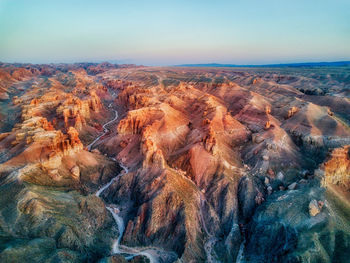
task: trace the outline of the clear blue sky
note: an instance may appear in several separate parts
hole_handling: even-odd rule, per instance
[[[173,0],[169,1],[111,0],[0,0],[0,61],[41,63],[54,62],[99,61],[110,60],[149,65],[168,65],[186,63],[200,63],[215,62],[222,63],[255,64],[310,61],[327,61],[350,60],[350,0]]]

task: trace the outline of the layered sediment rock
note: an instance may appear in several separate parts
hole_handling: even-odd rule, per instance
[[[118,256],[109,254],[112,243],[118,236],[117,226],[101,200],[118,209],[118,213],[125,226],[121,241],[122,246],[154,249],[156,257],[163,253],[171,255],[168,259],[186,262],[234,262],[238,259],[263,262],[327,262],[339,257],[346,263],[349,238],[346,209],[338,209],[343,203],[337,201],[320,187],[318,179],[312,171],[324,162],[320,169],[325,187],[337,187],[346,192],[349,186],[349,145],[350,134],[346,122],[345,110],[336,106],[333,99],[305,96],[311,92],[327,94],[325,86],[312,75],[302,76],[266,70],[216,69],[175,68],[165,69],[127,69],[107,63],[100,64],[82,63],[73,65],[10,67],[0,70],[1,84],[0,103],[11,103],[20,117],[6,121],[6,133],[0,134],[0,188],[7,196],[0,200],[1,215],[10,215],[0,221],[0,227],[5,234],[4,246],[0,246],[0,260],[8,261],[12,257],[34,258],[77,262],[105,260],[124,260]],[[329,92],[344,94],[342,79],[333,79]],[[115,159],[129,169],[120,174]],[[109,182],[98,198],[91,194]],[[113,117],[114,109],[118,110],[117,120],[106,124]],[[327,150],[334,148],[332,155],[324,161]],[[8,112],[8,108],[0,107],[0,117]],[[140,255],[132,260],[140,263],[145,259]],[[31,246],[36,253],[24,253]],[[338,99],[344,106],[348,105],[346,99]]]
[[[86,120],[90,118],[90,111],[94,111],[94,112],[98,113],[101,108],[101,102],[99,98],[94,91],[90,91],[87,99],[82,100],[78,98],[74,98],[73,96],[66,97],[64,101],[56,110],[57,116],[64,118],[64,125],[66,128],[72,126],[76,127],[78,130],[82,130],[83,125],[86,125]]]
[[[14,71],[7,81],[19,90],[11,88],[12,94],[23,94],[13,98],[13,105],[8,106],[18,108],[20,115],[10,132],[0,134],[0,185],[2,196],[0,200],[0,211],[2,218],[0,224],[1,232],[0,262],[47,262],[51,261],[88,262],[96,261],[108,255],[114,238],[118,233],[112,217],[105,208],[102,200],[91,194],[117,174],[120,169],[115,162],[99,153],[91,153],[85,150],[80,138],[80,132],[92,131],[91,122],[98,117],[102,119],[106,118],[99,95],[106,91],[95,91],[96,87],[88,83],[77,85],[69,84],[70,75],[66,75],[66,79],[61,79],[62,75],[54,76],[44,67],[36,72],[29,69]],[[61,108],[71,109],[66,123]],[[50,83],[35,75],[45,74],[51,79]],[[19,89],[23,85],[28,85],[28,89]]]
[[[336,185],[346,190],[346,191],[350,191],[350,146],[348,145],[343,147],[335,149],[332,151],[328,159],[320,168],[324,171],[323,178],[323,183],[325,186],[332,185]]]
[[[242,73],[242,77],[222,83],[208,83],[197,81],[200,77],[214,78],[220,74],[230,77],[230,73],[224,70],[220,72],[203,72],[191,68],[192,83],[176,81],[184,76],[180,70],[172,70],[169,76],[166,72],[142,74],[144,79],[155,75],[163,80],[154,85],[144,82],[146,86],[135,84],[139,79],[137,73],[127,76],[135,82],[123,86],[120,81],[114,84],[120,92],[117,103],[123,110],[117,133],[108,135],[100,147],[109,153],[115,153],[118,159],[133,170],[113,185],[104,196],[111,202],[125,204],[132,199],[132,208],[126,207],[125,217],[128,221],[126,234],[123,238],[123,242],[134,245],[151,244],[172,249],[185,261],[193,259],[203,261],[200,255],[206,247],[209,236],[216,235],[215,248],[207,253],[224,261],[230,261],[237,254],[241,235],[234,230],[239,223],[244,225],[249,223],[256,210],[277,192],[292,191],[301,191],[307,181],[303,177],[302,169],[311,169],[309,153],[317,152],[316,164],[330,147],[345,144],[349,137],[349,133],[345,125],[329,113],[327,109],[293,97],[302,95],[299,91],[286,84],[275,84],[279,81],[286,82],[296,80],[292,78],[258,78],[251,80],[248,73]],[[153,203],[162,196],[167,196],[174,193],[182,202],[176,203],[170,202],[172,207],[179,207],[181,203],[185,208],[176,221],[175,231],[159,223],[150,223],[153,218],[161,218],[170,225],[174,224],[159,211],[169,211],[168,203]],[[198,225],[190,225],[188,220],[193,218],[186,213],[189,206],[192,210],[191,214],[200,219]],[[125,184],[140,194],[134,199],[122,189]],[[290,234],[289,226],[280,230],[293,239],[297,238],[294,232]],[[171,240],[177,240],[176,245],[169,241],[160,243],[156,240],[165,240],[166,235],[171,235]],[[177,196],[179,188],[175,187],[174,181],[181,183],[181,195]],[[191,201],[190,196],[199,196],[200,202]],[[292,244],[282,255],[296,248]],[[177,222],[184,222],[180,232]],[[185,235],[186,244],[178,238]],[[195,237],[201,237],[202,241],[193,241]],[[166,75],[173,80],[163,81]],[[152,185],[151,190],[143,186]],[[124,82],[126,76],[121,72]],[[310,211],[305,210],[307,217]],[[148,230],[151,224],[153,231]],[[225,251],[230,247],[230,252]]]

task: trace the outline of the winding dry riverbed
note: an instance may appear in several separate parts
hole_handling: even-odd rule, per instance
[[[168,253],[160,249],[151,247],[129,247],[124,245],[120,245],[121,240],[125,229],[125,224],[123,218],[119,214],[120,211],[117,205],[112,204],[110,205],[105,204],[106,208],[112,215],[117,225],[119,234],[113,244],[112,249],[112,255],[119,254],[123,254],[127,260],[132,258],[136,256],[144,256],[148,258],[151,263],[160,263],[164,262],[162,259],[162,254]],[[94,141],[87,146],[87,150],[91,150],[92,148],[103,136],[107,134],[109,130],[107,126],[112,123],[118,119],[118,113],[115,109],[115,117],[111,120],[107,122],[103,125],[103,133],[98,136]],[[120,173],[109,182],[100,188],[95,194],[98,197],[116,181],[121,176],[128,173],[128,168],[122,164],[118,164],[123,168],[123,172]],[[112,158],[113,161],[117,162],[116,158]]]
[[[102,127],[103,129],[103,133],[99,135],[96,139],[87,146],[87,149],[90,151],[91,150],[93,145],[98,141],[102,138],[101,137],[105,135],[109,130],[108,128],[107,130],[107,126],[111,123],[117,120],[118,118],[118,113],[115,109],[115,117],[111,120],[105,123]]]

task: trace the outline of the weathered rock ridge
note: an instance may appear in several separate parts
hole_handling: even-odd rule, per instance
[[[120,255],[112,255],[112,244],[118,239],[120,227],[104,205],[114,208],[125,227],[120,239],[122,247],[153,250],[159,262],[203,262],[347,262],[350,248],[349,169],[350,120],[346,109],[350,106],[346,70],[338,69],[303,71],[299,69],[238,69],[154,68],[85,63],[69,65],[18,65],[0,64],[0,118],[0,190],[3,196],[0,200],[0,262],[18,262],[22,259],[38,262],[143,262],[148,260],[141,254],[131,259]],[[120,173],[118,162],[127,169]],[[103,190],[95,197],[97,189]]]

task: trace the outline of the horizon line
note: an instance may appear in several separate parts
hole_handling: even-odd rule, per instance
[[[350,58],[345,60],[327,61],[317,61],[291,62],[269,63],[246,64],[224,63],[213,62],[199,63],[170,64],[168,65],[151,65],[132,63],[118,63],[117,60],[111,60],[89,61],[63,62],[48,62],[44,63],[28,62],[8,62],[0,60],[0,64],[21,64],[26,65],[24,64],[35,65],[60,65],[64,64],[68,65],[79,64],[100,64],[107,63],[115,65],[131,65],[147,67],[259,67],[274,66],[297,65],[322,65],[326,66],[328,64],[343,64],[350,65]]]

